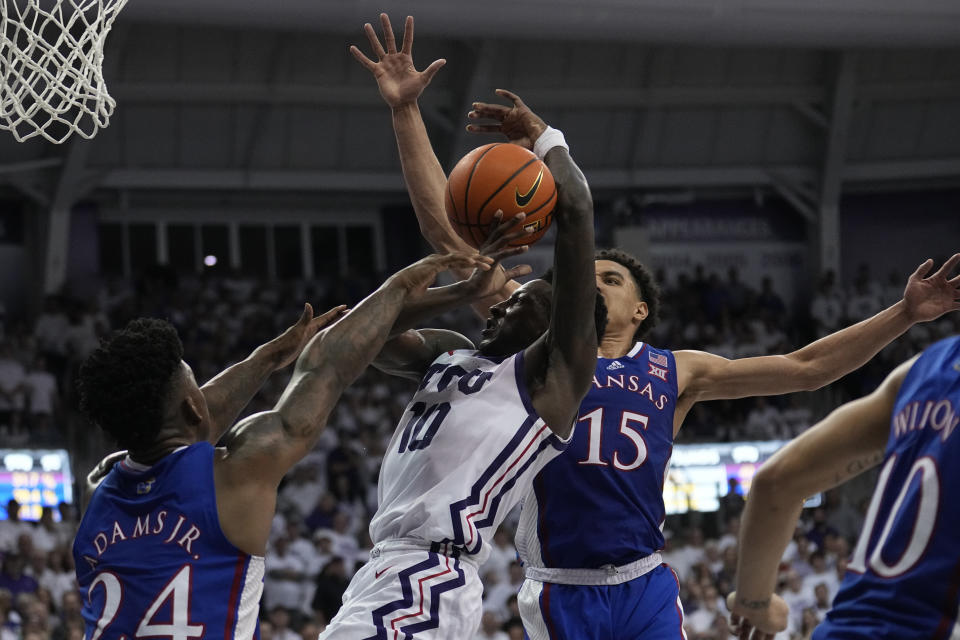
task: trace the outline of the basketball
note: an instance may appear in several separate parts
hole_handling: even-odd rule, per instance
[[[522,226],[533,230],[530,235],[511,242],[515,246],[534,243],[542,237],[550,226],[557,197],[557,189],[552,175],[546,165],[531,152],[517,145],[506,143],[492,143],[474,149],[460,160],[449,175],[446,196],[446,210],[455,230],[470,245],[479,248],[486,239],[495,220],[494,214],[502,209],[505,221],[520,212],[527,213]]]

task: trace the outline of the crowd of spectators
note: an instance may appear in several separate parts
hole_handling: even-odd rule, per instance
[[[309,282],[266,283],[231,277],[179,277],[160,267],[131,282],[111,281],[96,297],[50,297],[36,318],[4,318],[0,348],[0,447],[68,447],[79,476],[109,448],[97,431],[75,415],[75,377],[79,364],[107,332],[140,315],[168,318],[178,328],[198,380],[208,379],[295,321],[304,300],[323,310],[341,302],[354,303],[376,284],[359,276],[339,283]],[[261,637],[267,640],[313,639],[338,609],[343,590],[372,547],[366,528],[376,508],[376,486],[382,454],[411,394],[412,384],[371,370],[345,392],[315,450],[289,474],[281,488],[266,564]],[[783,353],[887,306],[902,295],[903,277],[881,285],[863,268],[848,291],[826,275],[807,304],[786,303],[766,279],[758,290],[743,283],[734,269],[721,276],[699,269],[664,288],[664,320],[649,340],[660,347],[702,349],[730,357]],[[44,509],[40,524],[21,522],[10,504],[9,518],[0,521],[0,638],[82,638],[79,594],[74,590],[70,543],[77,516],[71,505]],[[935,339],[960,330],[957,313],[938,322],[914,329],[858,373],[823,393],[698,405],[688,418],[680,441],[791,438],[843,399],[869,391],[893,366]],[[724,598],[731,588],[736,564],[737,503],[727,499],[718,514],[688,514],[668,517],[666,557],[680,577],[690,639],[726,638]],[[838,493],[822,509],[807,510],[782,564],[780,592],[794,607],[790,630],[777,640],[805,639],[833,597],[851,544],[855,541],[861,510]],[[512,541],[517,514],[511,514],[493,540],[491,557],[481,569],[485,587],[483,621],[476,638],[503,640],[523,637],[515,597],[523,575]],[[269,380],[247,409],[249,414],[273,406],[287,380],[280,373]],[[467,312],[446,317],[442,322],[476,337],[480,324]]]

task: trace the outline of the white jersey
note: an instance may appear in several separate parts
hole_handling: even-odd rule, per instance
[[[534,476],[568,444],[555,435],[534,410],[524,382],[522,352],[498,362],[471,351],[451,351],[439,356],[430,366],[403,415],[383,459],[378,486],[379,507],[370,525],[371,539],[376,543],[393,539],[414,539],[450,545],[482,564],[490,552],[484,540],[490,538],[502,520],[527,492]]]

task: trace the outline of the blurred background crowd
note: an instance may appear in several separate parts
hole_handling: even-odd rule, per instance
[[[97,297],[78,299],[65,295],[48,297],[38,317],[2,316],[0,350],[0,447],[63,447],[71,451],[76,475],[82,476],[111,445],[76,413],[75,377],[80,364],[106,333],[142,315],[167,318],[178,328],[197,379],[205,381],[293,323],[304,300],[319,310],[358,300],[378,283],[360,276],[331,281],[265,283],[237,277],[180,276],[158,267],[132,281],[116,280],[105,284]],[[267,558],[261,636],[265,640],[313,639],[336,612],[344,589],[372,546],[366,529],[376,508],[376,489],[381,456],[412,392],[412,384],[370,369],[342,398],[316,448],[283,482]],[[702,266],[669,280],[657,273],[663,292],[662,321],[647,340],[659,347],[704,349],[730,358],[787,352],[899,301],[908,274],[877,275],[863,265],[847,287],[826,273],[808,299],[784,301],[766,278],[758,290],[742,282],[735,268],[720,274]],[[39,523],[23,522],[12,500],[0,525],[0,639],[83,638],[81,602],[74,583],[70,545],[79,514],[74,504],[44,509]],[[871,390],[891,368],[931,342],[960,330],[960,316],[952,313],[936,323],[914,328],[859,371],[819,392],[698,405],[688,418],[677,442],[784,439],[794,436],[841,402]],[[806,639],[827,610],[845,570],[845,559],[856,540],[871,485],[869,480],[827,494],[822,507],[806,510],[782,562],[779,591],[792,607],[790,626],[777,640]],[[735,493],[722,498],[719,511],[668,516],[664,556],[679,577],[689,639],[727,639],[724,598],[731,589],[737,561],[737,532],[744,499]],[[476,638],[503,640],[523,638],[515,597],[524,576],[512,543],[517,513],[513,514],[496,534],[489,561],[481,568],[485,588],[483,621]],[[273,406],[284,386],[288,372],[273,376],[247,408],[247,415]],[[476,337],[481,323],[466,310],[442,318],[440,324]]]

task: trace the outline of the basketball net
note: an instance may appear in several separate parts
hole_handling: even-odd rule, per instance
[[[59,145],[75,132],[88,140],[108,124],[116,103],[108,93],[102,74],[103,48],[114,19],[128,0],[0,0],[0,113],[0,129],[10,130],[19,142],[39,136]]]

